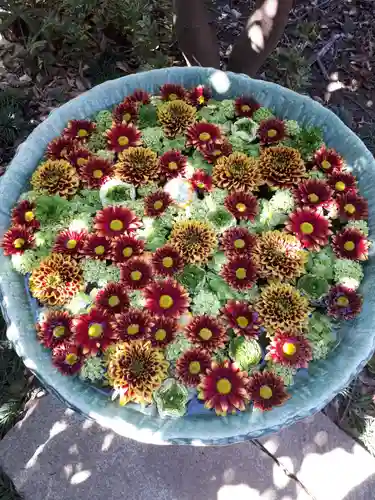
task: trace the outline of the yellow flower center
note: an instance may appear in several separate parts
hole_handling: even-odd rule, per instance
[[[198,188],[203,189],[205,186],[206,185],[202,182],[198,182],[197,185]]]
[[[237,203],[236,205],[236,209],[240,212],[244,212],[246,209],[246,205],[242,203]]]
[[[222,151],[220,150],[214,150],[213,153],[214,156],[220,156],[222,153]]]
[[[293,356],[296,353],[297,349],[294,343],[289,342],[285,342],[282,347],[283,353],[289,356]]]
[[[240,328],[246,328],[248,326],[249,322],[247,318],[243,316],[238,316],[236,320],[237,323]]]
[[[158,329],[155,333],[155,337],[154,335],[155,340],[159,341],[163,341],[166,337],[167,333],[166,330],[162,329]]]
[[[163,258],[162,262],[163,266],[167,268],[171,268],[173,265],[173,259],[170,257],[166,257],[164,258]]]
[[[189,363],[189,372],[194,375],[199,374],[201,370],[201,366],[199,362],[197,361],[193,361]]]
[[[127,329],[127,333],[130,335],[135,335],[140,332],[139,331],[140,329],[138,324],[130,324]]]
[[[135,281],[139,281],[142,277],[142,273],[140,271],[136,270],[137,271],[132,271],[130,275],[131,279],[131,280]]]
[[[153,206],[155,210],[160,210],[163,206],[163,202],[160,200],[156,200],[158,201],[154,202]]]
[[[178,166],[176,162],[171,162],[168,164],[168,168],[171,170],[175,170],[179,167]]]
[[[246,278],[247,275],[246,270],[245,268],[238,268],[235,273],[236,274],[236,278],[241,280]]]
[[[203,96],[199,96],[197,100],[200,105],[203,105],[205,102],[205,97]]]
[[[207,132],[202,132],[199,136],[199,140],[202,140],[200,141],[206,142],[210,140],[211,139],[211,135]]]
[[[17,249],[18,249],[22,248],[25,243],[25,240],[22,238],[18,238],[14,240],[13,246]]]
[[[171,101],[178,100],[178,95],[174,93],[170,93],[172,94],[169,94],[169,100]]]
[[[129,122],[131,119],[131,114],[129,113],[125,113],[123,116],[123,120],[127,122]]]
[[[308,222],[305,222],[300,225],[300,229],[303,234],[312,234],[314,231],[314,227],[312,224]]]
[[[124,136],[120,136],[118,139],[118,144],[121,146],[127,146],[129,144],[129,140],[128,137]]]
[[[65,332],[65,327],[62,325],[58,325],[60,326],[56,326],[53,330],[53,336],[59,338],[63,336],[64,336]]]
[[[216,386],[218,393],[221,394],[226,395],[230,393],[231,391],[232,385],[230,381],[226,378],[222,378],[217,381]]]
[[[242,239],[236,239],[234,242],[234,244],[235,248],[240,249],[241,249],[245,247],[245,241]]]
[[[174,303],[173,299],[171,296],[167,295],[162,295],[159,300],[159,304],[161,308],[166,309],[168,309],[172,307]]]
[[[349,301],[347,297],[343,296],[341,296],[336,300],[336,304],[340,307],[347,307],[349,305]]]
[[[267,136],[270,138],[274,138],[278,133],[277,130],[273,129],[271,129],[267,132]]]
[[[122,230],[124,226],[122,221],[117,219],[110,221],[110,229],[113,231],[120,231]]]
[[[344,249],[348,251],[353,251],[355,248],[355,243],[352,241],[346,241],[344,245]]]
[[[211,330],[207,328],[204,328],[200,330],[199,335],[203,340],[208,341],[212,336],[213,335]]]
[[[77,159],[77,164],[78,166],[82,166],[88,163],[88,160],[85,158],[81,157]]]
[[[103,171],[99,169],[97,169],[93,171],[93,177],[97,179],[99,179],[103,177]]]
[[[102,245],[96,246],[94,250],[95,254],[99,255],[103,255],[105,251],[105,247]]]
[[[270,399],[272,396],[273,395],[272,390],[268,385],[264,385],[260,387],[260,389],[259,393],[261,398],[264,399]]]
[[[108,303],[110,307],[115,307],[120,304],[120,300],[118,296],[114,295],[112,296],[110,296],[108,300]]]
[[[345,183],[341,181],[337,181],[335,185],[335,189],[338,191],[344,191],[346,187]]]
[[[79,138],[80,137],[84,137],[88,136],[88,131],[84,129],[79,129],[77,134]]]
[[[24,215],[25,221],[29,222],[33,220],[34,219],[34,215],[33,211],[26,211]]]
[[[124,257],[128,258],[129,257],[133,254],[133,249],[130,247],[126,247],[124,248],[122,253]]]
[[[66,247],[69,249],[74,249],[77,245],[77,240],[73,239],[69,239],[66,244]]]
[[[308,198],[311,203],[317,203],[319,200],[319,196],[314,193],[312,193],[308,195]]]
[[[98,323],[94,323],[89,327],[88,332],[89,337],[93,338],[97,338],[101,336],[103,334],[103,330],[102,326]]]
[[[245,104],[246,105],[242,105],[241,108],[242,112],[246,112],[250,111],[251,107],[250,109],[250,106]]]
[[[356,211],[356,209],[354,205],[352,204],[346,204],[344,207],[345,212],[346,212],[351,215],[355,213]]]
[[[321,164],[322,168],[327,170],[327,169],[331,168],[331,163],[329,161],[325,160],[323,160]]]
[[[65,358],[65,362],[69,365],[71,366],[75,364],[78,360],[78,356],[77,355],[73,353],[69,353]]]

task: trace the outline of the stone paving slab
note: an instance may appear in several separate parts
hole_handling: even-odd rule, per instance
[[[0,443],[0,464],[13,480],[17,488],[24,496],[25,500],[100,500],[211,500],[312,500],[296,481],[288,476],[272,457],[250,442],[226,447],[195,448],[188,446],[154,446],[141,444],[118,436],[81,417],[65,407],[50,395],[34,402],[23,421],[16,425]]]

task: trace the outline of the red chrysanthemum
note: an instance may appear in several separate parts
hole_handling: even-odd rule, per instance
[[[317,179],[307,179],[309,180],[302,181],[294,191],[294,193],[297,203],[301,207],[307,207],[311,208],[324,207],[328,207],[332,203],[332,199],[333,193],[328,183],[323,180]]]
[[[62,342],[52,349],[52,364],[64,375],[73,375],[77,373],[81,368],[84,359],[80,347],[69,341]]]
[[[230,286],[236,289],[241,290],[252,287],[255,281],[256,277],[256,268],[251,260],[247,258],[240,257],[236,257],[228,262],[222,267],[221,274]]]
[[[197,346],[210,352],[223,348],[228,340],[228,336],[225,328],[215,317],[204,314],[205,315],[194,316],[185,329],[184,334],[188,340]]]
[[[209,88],[202,85],[200,85],[188,91],[186,98],[187,102],[191,105],[199,109],[206,105],[212,96],[212,92]]]
[[[357,186],[356,177],[352,174],[348,172],[334,171],[330,174],[328,178],[328,182],[336,195],[341,195],[348,192],[357,192]]]
[[[192,177],[191,176],[190,181],[193,187],[198,193],[202,193],[206,191],[208,192],[212,190],[212,178],[208,173],[201,169],[196,169]]]
[[[248,231],[246,228],[239,227],[235,227],[227,230],[223,233],[221,240],[221,245],[225,253],[229,258],[238,257],[250,257],[253,248],[256,241],[256,236]]]
[[[88,139],[89,137],[95,129],[97,125],[93,122],[88,120],[70,120],[67,127],[63,131],[63,136],[75,140],[79,140],[79,141]]]
[[[282,378],[270,372],[263,371],[265,372],[256,372],[251,374],[249,382],[247,385],[247,389],[251,400],[255,408],[257,408],[263,411],[268,411],[277,406],[281,406],[290,396],[286,392]]]
[[[233,147],[228,141],[223,139],[214,143],[209,143],[201,147],[200,151],[204,158],[208,163],[214,164],[217,160],[223,156],[228,157],[233,151]]]
[[[121,263],[127,262],[130,258],[141,255],[143,253],[145,244],[143,240],[136,239],[135,237],[127,235],[121,235],[112,241],[112,258],[114,262]]]
[[[78,231],[64,230],[57,235],[53,248],[53,252],[58,253],[64,253],[69,254],[77,258],[78,257],[82,256],[82,253],[87,233],[85,230]]]
[[[363,261],[368,259],[368,241],[362,232],[356,228],[348,228],[345,228],[341,231],[335,234],[332,239],[332,244],[335,254],[340,258]]]
[[[122,284],[120,283],[108,283],[105,287],[98,292],[95,298],[95,305],[97,309],[111,316],[123,312],[129,308],[129,298]]]
[[[131,147],[140,146],[141,142],[141,133],[133,124],[119,123],[114,123],[110,129],[106,133],[108,148],[109,149],[119,153]]]
[[[285,138],[286,134],[285,124],[284,121],[277,119],[268,119],[260,122],[259,128],[258,130],[258,134],[261,144],[266,145],[276,143],[281,141]]]
[[[148,313],[138,309],[132,308],[127,311],[116,315],[112,323],[113,330],[121,340],[123,340],[127,342],[137,340],[145,339],[149,336],[151,324],[151,318]]]
[[[145,215],[151,217],[158,217],[162,215],[168,207],[173,201],[169,194],[162,190],[159,190],[154,192],[149,195],[144,199]]]
[[[39,341],[45,348],[53,348],[62,342],[67,340],[72,334],[72,319],[73,319],[67,311],[57,311],[49,310],[42,321],[37,324],[36,328]]]
[[[200,384],[198,386],[198,398],[205,401],[205,407],[211,409],[215,409],[216,414],[220,416],[224,416],[228,413],[236,413],[237,410],[244,411],[250,399],[247,387],[249,383],[248,373],[240,371],[236,364],[228,361],[219,364],[214,362],[206,374],[202,376]]]
[[[88,160],[92,155],[92,153],[87,149],[83,147],[75,147],[67,156],[67,160],[71,165],[75,166],[79,173],[81,173],[82,166],[86,165],[86,164]]]
[[[349,320],[354,318],[361,313],[363,299],[357,292],[342,285],[338,285],[331,288],[327,300],[327,314],[335,318]]]
[[[278,331],[267,347],[267,352],[266,359],[269,359],[276,363],[286,366],[297,368],[307,368],[309,363],[312,359],[312,349],[308,340],[302,335]]]
[[[173,84],[167,83],[163,85],[162,85],[160,89],[160,94],[161,98],[165,101],[184,100],[186,95],[186,89],[182,86],[177,84]]]
[[[86,238],[83,249],[83,254],[88,257],[102,260],[111,259],[111,242],[108,238],[101,236],[96,235],[98,234],[89,234]]]
[[[176,377],[184,384],[189,387],[196,387],[200,382],[201,375],[205,375],[210,368],[212,363],[211,354],[200,348],[194,348],[186,351],[176,360]]]
[[[256,101],[250,97],[245,96],[241,96],[235,100],[235,107],[236,115],[240,117],[246,117],[250,118],[253,116],[254,112],[260,108],[260,104]]]
[[[110,322],[110,316],[98,309],[92,308],[88,314],[83,314],[73,319],[73,330],[75,343],[82,348],[83,354],[92,354],[94,355],[100,351],[104,351],[115,339],[115,335]]]
[[[175,317],[179,317],[187,311],[189,306],[189,298],[187,290],[176,281],[168,279],[155,282],[148,285],[143,292],[146,302],[146,308],[153,314],[158,316]]]
[[[340,218],[345,221],[350,220],[360,220],[368,218],[368,203],[366,199],[360,196],[353,192],[348,192],[338,197],[338,206]]]
[[[227,196],[224,201],[224,205],[227,210],[237,219],[244,219],[248,220],[253,221],[258,212],[258,202],[256,197],[250,193],[247,193],[243,191],[235,191]]]
[[[172,276],[182,270],[184,266],[184,262],[182,257],[180,253],[173,246],[169,245],[165,245],[156,250],[152,257],[152,263],[155,273],[159,275],[166,276]]]
[[[150,95],[145,91],[141,89],[137,89],[127,98],[134,102],[138,104],[145,105],[150,104]]]
[[[141,222],[136,215],[132,211],[125,207],[119,206],[109,206],[97,212],[94,221],[94,227],[98,235],[113,238],[126,234],[128,235],[133,233],[141,226]]]
[[[319,250],[320,247],[327,245],[329,237],[332,233],[330,229],[330,223],[328,219],[313,210],[307,208],[305,209],[297,208],[294,212],[290,214],[289,219],[286,225],[286,229],[290,232],[296,235],[296,236],[304,247],[313,250]]]
[[[2,247],[6,256],[11,255],[22,254],[26,250],[32,248],[34,245],[34,237],[31,231],[23,226],[12,226],[3,236],[1,244]]]
[[[19,203],[12,211],[11,218],[12,224],[16,226],[23,226],[31,230],[35,230],[40,227],[40,223],[35,218],[35,204],[25,200]]]
[[[178,329],[178,324],[176,320],[171,318],[163,317],[157,317],[152,319],[152,322],[147,340],[150,340],[153,347],[163,349],[167,345],[174,340],[176,333]]]
[[[57,137],[51,141],[47,146],[46,150],[46,154],[47,158],[54,160],[67,159],[70,153],[74,148],[76,143],[70,138],[66,137]]]
[[[80,176],[83,182],[87,187],[91,189],[95,189],[99,188],[112,176],[113,172],[113,164],[108,160],[99,157],[91,156],[79,169]]]
[[[113,109],[113,118],[116,123],[136,123],[138,116],[138,108],[136,103],[130,99],[126,98],[126,99]]]
[[[320,149],[315,152],[314,157],[314,164],[320,168],[324,172],[327,174],[332,174],[334,170],[338,171],[342,169],[343,165],[343,158],[333,149],[327,149],[326,146],[322,146]]]
[[[168,180],[180,176],[184,176],[186,172],[187,162],[187,157],[183,156],[180,151],[175,150],[171,150],[163,154],[159,159],[159,166],[160,172],[162,177],[164,177]]]
[[[142,289],[148,284],[151,279],[152,275],[152,270],[151,265],[147,263],[145,259],[138,257],[134,257],[125,263],[121,265],[121,280],[124,285],[128,288],[132,290]]]
[[[236,334],[242,336],[250,338],[258,337],[260,333],[260,324],[259,315],[248,302],[232,300],[229,300],[221,310],[222,313],[228,326],[234,330]]]
[[[195,123],[188,128],[186,133],[187,139],[187,145],[199,148],[205,147],[208,143],[214,143],[221,140],[221,132],[219,127],[211,123],[203,122],[198,122],[200,123]]]

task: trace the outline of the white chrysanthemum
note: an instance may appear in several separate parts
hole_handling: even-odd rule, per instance
[[[363,271],[361,264],[355,261],[347,259],[337,259],[334,263],[334,281],[338,284],[343,285],[349,288],[356,289],[358,288],[364,276]]]
[[[295,201],[292,192],[288,189],[281,189],[276,192],[269,201],[269,205],[270,209],[276,212],[281,212],[287,214],[291,213],[294,209],[295,205]]]

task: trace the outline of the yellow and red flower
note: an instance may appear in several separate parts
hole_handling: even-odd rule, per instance
[[[268,185],[273,188],[279,188],[283,189],[298,186],[302,180],[306,177],[306,170],[304,162],[299,151],[293,148],[281,146],[274,146],[272,147],[264,148],[261,152],[259,160],[259,167],[261,176]]]
[[[290,232],[296,235],[296,236],[304,247],[314,251],[318,251],[323,246],[328,244],[329,237],[332,233],[330,229],[330,224],[329,220],[315,211],[308,208],[297,208],[294,212],[289,215],[289,219],[286,225],[286,229]]]
[[[96,124],[94,122],[87,120],[70,120],[67,127],[63,131],[62,135],[71,139],[80,141],[87,140],[96,128]]]
[[[159,159],[160,174],[168,180],[180,176],[184,176],[186,172],[187,162],[187,157],[183,156],[180,151],[174,150],[165,152]]]
[[[246,228],[239,227],[235,227],[227,230],[223,233],[221,240],[221,245],[223,248],[224,252],[229,258],[238,257],[245,257],[247,258],[251,256],[252,250],[256,241],[256,236],[248,231]]]
[[[73,319],[67,311],[57,311],[49,310],[45,315],[42,321],[36,324],[37,336],[40,343],[47,348],[53,348],[62,342],[65,341],[72,336],[72,321]]]
[[[149,334],[147,339],[151,342],[152,346],[160,349],[165,348],[168,344],[174,340],[176,333],[178,329],[178,324],[176,320],[172,318],[162,317],[157,317],[152,319],[152,325],[151,323]]]
[[[110,316],[105,313],[105,312],[95,308],[92,308],[88,314],[83,314],[74,318],[73,323],[74,342],[82,349],[83,354],[87,354],[94,355],[101,351],[102,352],[106,350],[109,345],[113,343],[116,337],[110,322]]]
[[[221,274],[228,284],[232,287],[239,290],[243,290],[252,287],[256,279],[257,270],[252,261],[248,258],[240,257],[236,257],[231,260],[222,267]]]
[[[111,240],[103,236],[99,236],[96,234],[89,234],[86,238],[82,252],[85,256],[96,259],[102,260],[106,260],[111,258]]]
[[[165,211],[172,203],[173,201],[169,194],[162,190],[157,190],[144,198],[145,215],[151,217],[160,217]]]
[[[157,154],[149,148],[139,147],[131,147],[119,154],[119,160],[115,166],[115,176],[124,182],[138,186],[149,184],[150,182],[158,180],[160,175]]]
[[[329,174],[328,181],[329,184],[333,190],[335,195],[341,195],[348,192],[352,192],[356,193],[358,188],[357,187],[356,177],[352,174],[348,172],[335,171],[334,170],[330,176]]]
[[[290,397],[287,393],[282,378],[270,372],[263,371],[265,372],[256,372],[251,374],[250,379],[247,385],[247,389],[251,400],[255,408],[259,409],[263,411],[268,411],[275,407],[280,406],[286,402]]]
[[[114,172],[113,168],[113,164],[108,160],[99,157],[91,156],[79,169],[81,179],[86,186],[91,189],[95,189],[99,188],[112,176]]]
[[[113,109],[113,118],[116,123],[125,123],[127,124],[132,123],[136,123],[138,118],[138,107],[136,103],[128,98],[127,98]]]
[[[143,253],[145,244],[143,240],[136,239],[135,237],[128,235],[121,235],[112,241],[112,259],[114,262],[121,263],[127,262],[130,258],[141,255]]]
[[[113,321],[112,326],[113,330],[122,341],[131,342],[137,340],[143,340],[147,338],[150,332],[151,324],[151,316],[146,312],[139,309],[131,308],[129,310],[116,315]]]
[[[188,128],[186,133],[187,139],[187,145],[195,147],[199,149],[206,146],[207,144],[214,143],[222,139],[221,131],[219,127],[211,123],[204,122],[200,122],[192,125]]]
[[[51,141],[47,146],[46,151],[46,155],[48,159],[54,160],[67,159],[70,153],[75,149],[76,143],[73,139],[66,137],[57,137]]]
[[[226,343],[229,339],[225,328],[222,323],[217,320],[214,316],[204,315],[194,316],[185,329],[184,334],[188,340],[197,346],[209,352],[224,348]]]
[[[342,285],[338,285],[331,288],[328,295],[327,302],[327,314],[337,319],[342,319],[349,320],[354,318],[360,314],[362,308],[363,298],[357,292]]]
[[[148,264],[144,258],[140,257],[134,257],[123,264],[121,264],[121,281],[124,286],[132,290],[136,290],[143,289],[150,281],[152,277],[152,267]]]
[[[77,258],[81,257],[87,234],[86,230],[77,231],[73,231],[68,229],[59,233],[56,238],[53,248],[53,252],[58,253],[62,253],[69,254],[74,257]]]
[[[135,147],[141,145],[141,133],[133,124],[121,123],[114,123],[110,129],[106,133],[108,149],[119,153],[131,147]]]
[[[229,413],[235,413],[238,411],[245,411],[247,404],[249,403],[250,397],[247,387],[249,383],[249,378],[246,372],[241,372],[234,362],[225,361],[220,364],[213,362],[210,369],[201,377],[201,381],[198,387],[198,398],[205,401],[205,407],[209,409],[214,409],[217,415],[221,416],[225,416]]]
[[[182,100],[175,100],[173,101],[169,101],[159,106],[157,110],[157,116],[166,137],[170,138],[174,138],[185,134],[187,129],[195,122],[196,116],[196,108],[188,104]]]
[[[204,146],[200,147],[200,152],[208,163],[214,164],[221,157],[227,157],[231,155],[233,151],[233,146],[225,139],[220,140],[214,143],[209,143]]]
[[[129,97],[128,95],[128,99],[138,104],[139,105],[145,105],[150,104],[150,95],[145,91],[141,89],[136,89]]]
[[[262,120],[259,125],[258,134],[261,144],[266,145],[281,142],[286,136],[286,130],[284,121],[277,119],[270,118],[272,119]]]
[[[256,197],[250,193],[248,193],[241,191],[236,191],[226,196],[224,201],[224,205],[227,210],[237,219],[243,219],[253,221],[258,212],[258,202]]]
[[[246,117],[250,118],[253,116],[254,112],[260,108],[260,104],[252,98],[250,97],[244,96],[240,96],[242,97],[237,98],[234,103],[235,107],[236,115],[240,117]]]
[[[340,258],[363,261],[368,259],[368,241],[362,232],[356,228],[352,228],[348,227],[335,234],[332,239],[332,244],[335,254]]]
[[[368,218],[368,202],[365,198],[360,196],[353,192],[350,191],[337,198],[340,218],[344,221],[351,220],[360,220]]]
[[[297,203],[300,207],[308,207],[312,209],[320,207],[328,207],[332,202],[333,191],[332,190],[328,183],[323,180],[317,179],[308,179],[301,182],[298,186],[294,191],[294,195],[296,199]]]
[[[98,310],[107,314],[111,316],[121,313],[129,308],[129,298],[122,284],[113,282],[114,283],[109,283],[102,289],[98,292],[95,298],[95,305]]]
[[[195,87],[188,92],[186,96],[186,99],[190,105],[194,106],[199,109],[206,105],[212,96],[211,90],[209,88],[202,85],[198,85],[200,86]]]
[[[211,225],[200,221],[190,220],[183,220],[175,223],[173,226],[170,236],[169,243],[179,251],[185,263],[204,263],[208,262],[210,256],[214,253],[217,243],[216,233]]]
[[[184,262],[180,253],[172,246],[167,244],[160,248],[156,250],[152,257],[152,262],[153,268],[156,274],[164,276],[172,276],[182,270],[184,266]]]
[[[221,310],[228,327],[233,329],[237,335],[243,336],[249,338],[259,337],[261,324],[260,325],[259,315],[248,302],[243,301],[229,300]]]
[[[166,280],[161,280],[150,284],[145,288],[143,292],[146,302],[146,308],[153,314],[157,316],[164,316],[173,318],[177,318],[187,311],[190,303],[188,294],[184,287],[174,280],[168,279]]]
[[[5,233],[2,238],[1,245],[6,256],[13,255],[21,254],[28,249],[33,248],[34,244],[34,237],[30,229],[29,229],[24,226],[12,226]]]
[[[83,166],[85,165],[92,154],[88,149],[78,146],[80,147],[75,147],[67,156],[67,161],[68,159],[69,163],[76,167],[77,171],[80,173]]]
[[[12,210],[11,217],[12,224],[16,226],[22,226],[33,231],[39,229],[40,225],[39,221],[36,220],[35,215],[35,204],[29,201],[26,200],[22,201]]]
[[[200,382],[201,376],[206,374],[211,367],[212,361],[210,353],[200,348],[194,348],[186,351],[176,360],[176,376],[182,383],[189,387],[196,387]]]
[[[186,89],[182,86],[177,84],[173,84],[167,83],[163,85],[162,85],[160,89],[160,95],[163,101],[167,101],[184,100],[186,96]]]
[[[190,179],[190,181],[193,187],[198,193],[202,193],[206,191],[208,192],[212,190],[212,178],[208,173],[201,169],[197,169],[194,173]]]
[[[338,171],[342,169],[344,163],[342,157],[333,149],[327,149],[326,146],[322,146],[320,149],[315,152],[314,157],[314,163],[317,167],[328,175],[333,173],[333,171]]]
[[[53,196],[54,195],[58,195],[65,198],[69,198],[75,194],[79,188],[79,177],[76,168],[67,161],[63,160],[49,160],[38,166],[31,178],[31,184],[34,190],[41,194]]]
[[[266,359],[270,359],[275,363],[296,368],[308,368],[308,364],[312,359],[312,350],[311,345],[307,339],[301,334],[297,334],[278,331],[271,341],[271,342],[267,347],[267,351]]]
[[[83,356],[82,351],[79,346],[76,345],[68,340],[67,342],[62,342],[53,348],[52,353],[52,364],[64,375],[74,375],[80,370],[84,360]]]
[[[249,191],[258,190],[260,185],[264,183],[260,169],[260,164],[258,160],[243,153],[235,152],[226,157],[220,155],[213,169],[212,175],[214,185],[222,189],[226,189],[230,191]]]
[[[133,233],[141,226],[141,222],[135,214],[128,208],[120,206],[109,206],[97,212],[94,221],[94,227],[99,236],[105,236],[109,238],[114,238],[125,234],[129,235]]]

